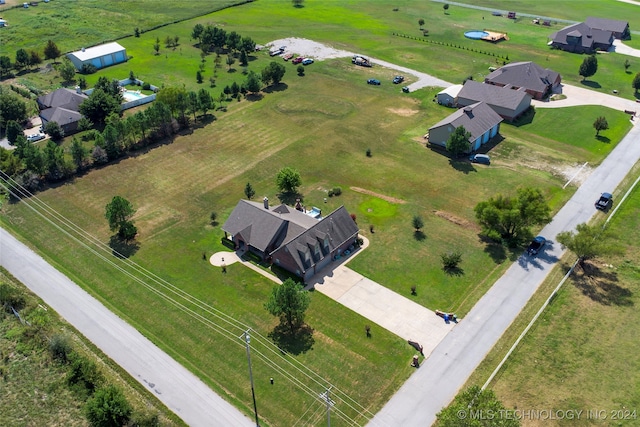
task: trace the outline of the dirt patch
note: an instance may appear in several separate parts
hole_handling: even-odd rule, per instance
[[[468,229],[472,229],[480,232],[480,229],[478,225],[474,223],[470,222],[465,219],[456,216],[448,212],[442,211],[434,211],[435,215],[453,223]]]
[[[417,110],[407,109],[398,109],[388,108],[387,110],[392,113],[396,114],[403,117],[409,117],[414,115],[418,112]]]
[[[357,187],[350,187],[350,189],[356,192],[369,195],[374,196],[391,203],[401,204],[405,204],[406,202],[404,200],[384,195],[368,190]]]
[[[352,56],[354,54],[347,51],[335,49],[326,45],[306,39],[292,37],[273,41],[266,44],[269,47],[274,47],[285,46],[285,53],[293,53],[302,56],[311,57],[317,60]]]

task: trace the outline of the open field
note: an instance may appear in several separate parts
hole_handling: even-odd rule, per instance
[[[212,210],[223,223],[249,181],[259,196],[277,200],[274,178],[281,166],[293,166],[302,173],[304,202],[329,212],[344,203],[372,243],[349,267],[406,296],[412,284],[417,284],[417,302],[430,308],[466,312],[518,254],[480,240],[473,216],[474,204],[498,192],[511,193],[516,186],[541,187],[555,211],[574,191],[560,189],[568,177],[558,172],[565,166],[600,161],[630,126],[624,114],[595,106],[538,112],[531,125],[501,127],[504,139],[494,150],[490,168],[452,160],[425,147],[421,137],[429,126],[452,112],[431,102],[438,89],[427,89],[404,96],[389,82],[394,70],[355,68],[347,58],[317,62],[307,68],[305,77],[299,77],[288,63],[283,85],[268,90],[260,100],[230,104],[227,112],[216,112],[217,121],[176,137],[172,143],[144,151],[38,194],[38,198],[105,243],[111,238],[104,217],[104,206],[115,194],[129,199],[138,210],[134,219],[139,229],[138,247],[131,247],[131,258],[180,288],[235,317],[266,337],[276,324],[262,307],[272,283],[234,264],[225,276],[202,260],[201,254],[223,250],[220,227],[207,224]],[[433,15],[433,41],[461,36],[460,45],[473,46],[460,34],[480,18],[476,10],[460,16],[443,16],[441,5],[429,2],[391,14],[387,3],[371,2],[365,15],[356,2],[308,2],[300,9],[261,1],[121,40],[133,59],[92,76],[126,77],[130,69],[150,83],[194,87],[200,52],[189,44],[189,34],[195,22],[214,22],[262,43],[288,36],[306,37],[395,62],[457,83],[469,75],[480,76],[495,62],[496,56],[391,36],[391,31],[417,32],[417,18]],[[245,412],[251,413],[251,399],[246,377],[246,365],[241,344],[207,328],[96,259],[30,211],[27,203],[4,205],[1,222],[40,249],[47,258]],[[402,340],[384,331],[373,329],[373,340],[363,338],[366,320],[316,293],[307,320],[314,331],[311,344],[291,356],[346,392],[359,403],[374,413],[412,372],[407,362],[413,352]],[[269,425],[294,425],[312,405],[312,398],[291,385],[258,359],[254,366],[261,417]],[[441,271],[440,254],[454,248],[463,251],[462,275],[450,276]],[[526,57],[528,43],[484,47],[515,60]],[[182,47],[152,55],[152,43],[169,35],[179,35]],[[612,129],[602,133],[610,142],[595,141],[592,124],[597,114],[606,116]],[[225,65],[217,71],[215,94],[234,79],[241,81],[239,68],[229,73]],[[424,217],[426,239],[416,239],[410,221],[415,213]],[[259,52],[248,69],[259,70],[273,59]],[[341,185],[343,194],[323,202],[327,189]],[[46,73],[31,73],[19,77],[47,84]],[[381,87],[369,87],[364,82],[371,75],[385,79]],[[562,56],[556,62],[577,71],[579,63]],[[205,81],[213,75],[211,54],[206,61]],[[398,204],[373,196],[371,192],[407,202]],[[541,36],[536,28],[526,29],[530,41]],[[275,376],[277,387],[268,386],[267,378]],[[575,123],[576,131],[568,132],[566,122]],[[257,26],[255,22],[270,22],[269,26]],[[617,71],[606,78],[619,79]]]
[[[640,284],[638,239],[640,204],[640,191],[636,187],[609,225],[616,237],[616,241],[625,251],[624,255],[601,257],[590,264],[589,277],[580,269],[569,279],[517,348],[493,382],[491,386],[508,408],[583,411],[581,420],[572,424],[567,420],[530,421],[522,424],[528,426],[545,425],[610,425],[631,426],[638,425],[640,398],[638,371],[632,368],[640,363],[639,350],[635,335],[640,319],[637,309]],[[539,292],[469,380],[468,384],[483,384],[497,364],[576,258],[569,254],[545,283]],[[631,178],[624,184],[628,186],[638,175],[640,169],[637,165]],[[588,410],[597,411],[599,418],[587,414]]]

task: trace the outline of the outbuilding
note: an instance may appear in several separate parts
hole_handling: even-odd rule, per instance
[[[126,48],[115,42],[105,44],[89,48],[82,48],[81,50],[70,53],[66,55],[78,70],[82,70],[84,65],[92,65],[99,69],[127,61]]]
[[[460,84],[456,84],[458,85],[453,85],[443,90],[436,95],[437,100],[438,104],[450,107],[454,107],[457,105],[455,100],[458,94],[463,87],[464,86]]]

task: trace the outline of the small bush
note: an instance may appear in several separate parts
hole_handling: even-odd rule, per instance
[[[94,65],[90,64],[83,64],[82,69],[81,67],[80,73],[85,74],[93,74],[97,72],[97,69]]]
[[[11,312],[11,307],[18,311],[22,309],[25,305],[25,299],[23,294],[18,289],[4,283],[0,285],[0,305],[2,305],[7,312]]]
[[[336,196],[337,196],[341,195],[342,191],[341,187],[335,187],[330,191],[333,191],[333,195]]]
[[[329,189],[327,193],[328,197],[333,197],[334,195],[334,191],[333,189]]]
[[[144,82],[146,83],[143,83],[142,88],[144,90],[150,90],[151,88],[149,83],[148,82]]]
[[[70,356],[72,351],[72,347],[70,342],[67,336],[58,334],[52,337],[49,342],[49,349],[51,353],[52,358],[60,362],[65,363],[69,362]]]
[[[372,157],[372,153],[370,148],[369,147],[366,151],[366,156],[368,157]]]
[[[458,251],[452,251],[454,252],[443,253],[441,256],[442,261],[444,270],[453,270],[457,268],[462,259],[462,254]]]
[[[94,362],[82,356],[76,355],[73,359],[66,379],[71,389],[75,391],[79,394],[86,397],[91,396],[103,381],[103,377]]]

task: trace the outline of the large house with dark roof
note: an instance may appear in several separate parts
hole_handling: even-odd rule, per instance
[[[358,227],[343,205],[320,220],[294,208],[283,204],[271,208],[266,197],[262,203],[240,200],[222,227],[226,238],[232,240],[237,250],[247,250],[298,276],[305,282],[329,264],[333,260],[341,256],[355,244],[358,233]]]
[[[626,21],[589,17],[584,23],[579,23],[570,25],[550,35],[550,40],[549,45],[565,51],[577,53],[593,53],[598,50],[606,51],[610,49],[615,39],[626,39],[630,37],[629,23]]]
[[[531,104],[532,97],[522,88],[515,90],[511,85],[501,86],[481,83],[471,80],[467,80],[458,93],[455,99],[458,107],[465,107],[476,103],[482,101],[488,105],[505,120],[513,121],[525,112]]]
[[[62,88],[55,91],[37,98],[37,100],[43,127],[49,122],[57,122],[67,135],[74,133],[78,130],[78,123],[82,116],[79,112],[79,107],[88,97],[80,91],[74,91],[66,88]]]
[[[462,108],[461,108],[446,118],[432,126],[429,130],[428,138],[429,144],[445,147],[450,136],[456,128],[462,126],[472,135],[469,139],[469,148],[467,152],[478,150],[484,144],[499,133],[500,124],[503,120],[486,102],[478,102]]]
[[[501,86],[508,86],[514,89],[523,89],[535,99],[539,100],[544,98],[550,94],[561,82],[561,78],[560,74],[552,70],[543,68],[534,62],[529,61],[527,62],[517,62],[505,65],[492,72],[485,77],[485,83]]]

